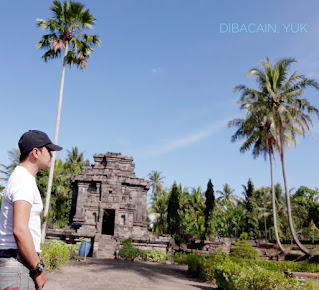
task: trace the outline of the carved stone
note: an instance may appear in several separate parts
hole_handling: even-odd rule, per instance
[[[87,237],[93,237],[103,235],[110,235],[116,238],[125,238],[132,237],[135,239],[149,239],[146,222],[147,198],[147,192],[150,187],[149,182],[144,179],[135,177],[135,165],[132,157],[124,156],[119,153],[94,154],[94,163],[92,166],[87,160],[80,173],[72,178],[73,190],[72,204],[70,220],[77,234]]]

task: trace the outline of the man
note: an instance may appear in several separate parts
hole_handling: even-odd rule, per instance
[[[36,130],[30,130],[22,135],[19,141],[19,148],[21,153],[19,165],[15,169],[11,175],[4,190],[0,216],[0,289],[12,289],[16,290],[29,289],[42,289],[48,278],[44,269],[44,265],[40,258],[41,225],[40,216],[43,206],[39,190],[37,188],[35,176],[39,170],[49,168],[51,164],[51,151],[59,151],[63,148],[53,144],[47,135],[43,132]]]

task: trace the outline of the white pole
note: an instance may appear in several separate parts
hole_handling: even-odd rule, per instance
[[[43,218],[42,230],[41,235],[41,241],[43,244],[45,240],[47,223],[49,207],[50,205],[51,191],[53,179],[54,169],[55,164],[56,152],[53,152],[52,156],[50,169],[49,173],[49,177],[46,196],[46,200]],[[59,98],[57,115],[55,133],[54,140],[54,144],[56,144],[57,146],[60,121],[61,113],[62,102],[64,83],[65,73],[66,61],[66,57],[68,50],[68,43],[66,43],[63,64],[61,79]]]

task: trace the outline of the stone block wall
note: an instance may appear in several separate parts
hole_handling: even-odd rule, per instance
[[[72,178],[73,190],[71,217],[72,224],[78,234],[89,237],[93,237],[97,234],[109,234],[115,237],[125,238],[129,237],[140,238],[144,238],[148,236],[147,225],[146,227],[147,192],[150,187],[150,183],[142,178],[137,178],[134,171],[135,167],[132,157],[124,156],[119,153],[94,154],[94,164],[92,165],[87,161],[80,173]]]

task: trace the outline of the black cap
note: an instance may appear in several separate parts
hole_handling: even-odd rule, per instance
[[[54,151],[59,151],[63,149],[63,148],[59,146],[52,143],[52,142],[47,135],[47,134],[41,131],[35,130],[29,130],[29,131],[23,134],[20,139],[18,143],[21,154],[24,153],[31,151],[34,148],[39,148],[45,146],[51,150]]]

